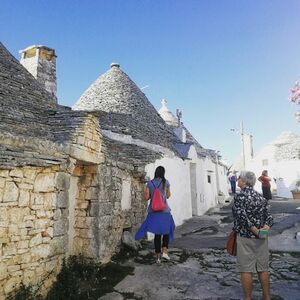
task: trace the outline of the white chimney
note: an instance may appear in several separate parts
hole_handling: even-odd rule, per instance
[[[57,101],[56,95],[57,91],[56,68],[56,57],[55,50],[44,46],[38,45],[34,45],[22,50],[20,50],[21,58],[20,62],[36,79],[44,88],[46,90],[54,96],[56,103]]]

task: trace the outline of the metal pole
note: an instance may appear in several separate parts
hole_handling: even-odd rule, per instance
[[[241,139],[242,147],[242,160],[243,168],[245,171],[246,166],[245,159],[245,152],[244,137],[244,130],[243,121],[241,121],[240,126]]]

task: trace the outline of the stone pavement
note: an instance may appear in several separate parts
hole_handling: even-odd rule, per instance
[[[101,297],[100,300],[145,299],[165,300],[186,299],[242,299],[242,293],[239,280],[239,275],[236,270],[236,258],[228,256],[224,248],[226,237],[232,226],[231,208],[230,205],[211,209],[206,215],[192,218],[176,229],[175,239],[170,246],[169,253],[172,260],[168,262],[163,262],[158,266],[154,259],[152,243],[147,243],[143,250],[139,251],[138,255],[128,260],[124,263],[135,267],[134,272],[114,287],[114,292]],[[271,287],[272,299],[300,300],[300,240],[296,240],[296,235],[300,230],[300,208],[300,201],[279,199],[275,199],[271,204],[271,211],[275,220],[269,239],[271,253],[270,260]],[[254,285],[253,299],[261,299],[261,291],[257,276],[255,276]]]

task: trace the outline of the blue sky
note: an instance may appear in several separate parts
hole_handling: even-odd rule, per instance
[[[300,75],[300,21],[299,17],[300,0],[197,0],[168,1],[164,0],[110,0],[104,1],[98,0],[54,0],[50,1],[40,0],[2,0],[0,15],[0,39],[12,54],[19,59],[19,50],[33,44],[40,44],[55,48],[57,53],[58,97],[61,104],[72,106],[80,96],[97,77],[107,71],[111,62],[118,62],[124,70],[139,87],[150,86],[143,91],[155,107],[159,110],[161,98],[166,98],[170,109],[175,113],[177,107],[182,110],[184,124],[204,147],[220,150],[223,157],[231,161],[238,156],[240,149],[239,135],[230,132],[230,128],[238,128],[241,120],[244,122],[245,132],[253,134],[255,151],[274,139],[283,131],[289,130],[299,134],[299,125],[293,115],[295,108],[288,102],[289,90]]]

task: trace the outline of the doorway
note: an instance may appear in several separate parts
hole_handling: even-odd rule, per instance
[[[192,215],[194,216],[198,215],[198,211],[197,196],[197,191],[196,168],[196,163],[190,163],[190,181],[191,197],[192,211]]]

